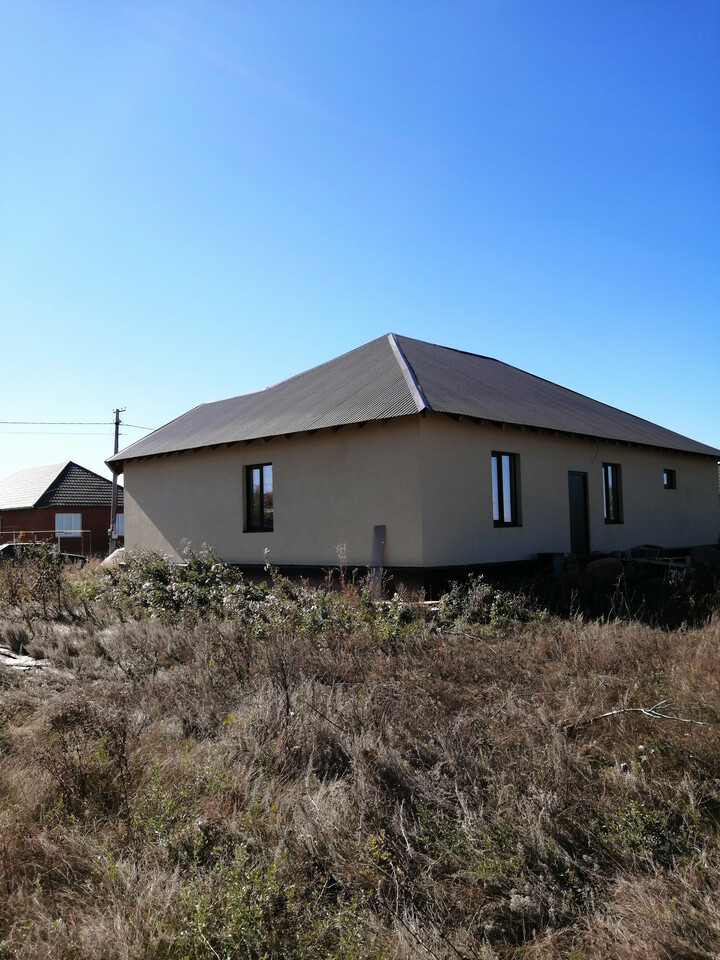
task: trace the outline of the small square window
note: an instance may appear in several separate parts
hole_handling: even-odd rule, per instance
[[[246,531],[251,532],[269,532],[273,530],[273,481],[272,464],[251,465],[246,468]]]
[[[623,523],[621,480],[621,469],[619,464],[611,464],[607,463],[602,466],[603,474],[603,503],[605,524]]]
[[[676,471],[673,469],[664,469],[663,474],[663,485],[665,490],[672,490],[676,489]]]
[[[520,526],[518,462],[519,458],[516,454],[493,452],[491,456],[491,471],[493,520],[495,526]]]

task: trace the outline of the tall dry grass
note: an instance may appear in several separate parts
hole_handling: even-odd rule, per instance
[[[623,620],[561,619],[479,581],[448,596],[437,610],[397,600],[376,604],[361,585],[315,590],[274,577],[267,589],[251,588],[230,573],[199,562],[194,573],[168,571],[156,560],[105,582],[101,573],[61,574],[44,612],[32,594],[0,592],[0,635],[22,624],[46,666],[28,674],[0,670],[0,958],[152,958],[479,958],[712,957],[720,955],[720,848],[720,616],[700,626],[668,630]]]

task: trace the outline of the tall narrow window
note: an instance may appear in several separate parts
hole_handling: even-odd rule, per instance
[[[520,525],[518,488],[518,455],[493,451],[491,455],[491,467],[493,520],[495,526],[515,526]]]
[[[621,469],[619,464],[613,464],[605,463],[603,467],[603,496],[604,518],[606,523],[623,523],[621,480]]]
[[[665,469],[663,472],[663,481],[664,489],[676,489],[676,471],[673,469]]]
[[[247,530],[253,532],[268,532],[273,530],[273,487],[272,464],[252,465],[246,468]]]

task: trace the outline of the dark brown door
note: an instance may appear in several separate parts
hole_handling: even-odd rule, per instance
[[[572,554],[588,555],[589,551],[589,540],[587,490],[587,474],[580,472],[568,472],[569,492],[570,527],[570,550]]]

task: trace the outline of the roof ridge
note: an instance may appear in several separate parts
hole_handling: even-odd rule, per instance
[[[66,470],[71,467],[73,467],[97,479],[111,483],[113,478],[106,477],[74,461],[68,461],[65,468]]]
[[[693,439],[645,418],[590,395],[570,387],[565,386],[540,375],[532,373],[505,361],[494,359],[497,363],[509,369],[519,372],[528,377],[586,401],[588,400],[613,412],[632,419],[640,423],[649,425],[653,427],[659,427],[663,430],[685,440],[693,440]],[[700,443],[702,441],[692,441]]]
[[[442,350],[498,363],[503,363],[503,361],[485,354],[480,354],[473,351],[464,350],[443,344],[438,344],[433,342],[422,340],[418,338],[410,337],[404,335],[391,334],[394,336],[417,344]]]
[[[51,494],[54,490],[58,488],[63,481],[67,476],[73,463],[72,461],[67,461],[63,467],[49,483],[36,502],[35,506],[38,506],[43,498]]]
[[[409,390],[415,402],[418,412],[432,409],[425,396],[413,369],[406,357],[400,345],[396,334],[390,333],[387,338],[402,372]]]
[[[71,461],[62,461],[56,463],[48,464],[44,464],[34,467],[25,467],[15,471],[2,479],[5,480],[22,473],[32,473],[44,470],[49,470],[56,467],[58,472],[66,466]]]
[[[40,494],[33,504],[33,507],[37,507],[42,499],[53,486],[57,483],[59,479],[67,470],[71,461],[68,460],[63,463],[48,465],[52,467],[58,466],[59,469],[46,485],[44,489]]]

